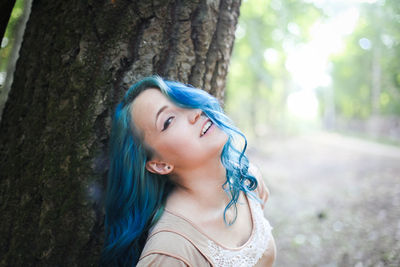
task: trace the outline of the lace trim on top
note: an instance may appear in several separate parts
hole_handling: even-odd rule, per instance
[[[268,243],[271,237],[271,232],[272,228],[269,223],[265,218],[262,211],[261,204],[247,197],[250,207],[252,216],[253,226],[252,235],[248,241],[239,249],[227,249],[222,247],[213,241],[209,239],[208,244],[209,255],[215,265],[219,267],[232,266],[238,266],[242,267],[253,266],[257,263],[262,256],[268,245]]]

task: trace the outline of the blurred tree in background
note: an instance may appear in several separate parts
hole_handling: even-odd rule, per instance
[[[226,109],[232,115],[242,128],[248,130],[248,134],[257,135],[265,134],[272,127],[279,131],[285,131],[286,109],[287,98],[293,86],[290,80],[290,75],[285,66],[287,58],[286,48],[297,43],[306,42],[309,38],[307,30],[314,21],[323,14],[314,5],[294,0],[255,0],[253,1],[245,1],[241,9],[238,28],[236,33],[237,37],[235,44],[228,79]]]
[[[400,63],[399,59],[400,55],[400,1],[388,0],[386,1],[379,1],[373,4],[363,4],[360,8],[360,16],[356,27],[353,33],[345,38],[345,47],[342,52],[332,56],[332,83],[336,113],[337,129],[355,132],[365,132],[370,136],[387,138],[400,141]]]
[[[256,0],[243,2],[228,80],[226,108],[242,128],[253,136],[262,136],[266,134],[292,134],[304,128],[322,127],[326,129],[367,134],[371,136],[382,137],[400,141],[400,122],[398,118],[400,114],[400,60],[400,2],[393,0],[326,1],[322,0],[296,1],[288,0]],[[305,119],[300,113],[312,113],[311,106],[316,106],[318,113]]]
[[[393,146],[354,138],[354,135],[383,142],[400,144],[399,84],[400,58],[400,1],[394,0],[243,0],[228,79],[226,97],[226,109],[249,138],[256,137],[250,142],[249,157],[261,170],[272,193],[264,213],[274,227],[274,234],[278,250],[276,266],[400,266],[400,233],[399,229],[400,195],[400,148]]]
[[[337,109],[337,113],[346,118],[367,118],[373,115],[400,115],[400,18],[400,2],[391,0],[387,0],[384,4],[364,4],[361,8],[359,21],[355,30],[345,41],[345,48],[343,52],[332,57],[332,70],[333,86],[335,93],[335,101]]]
[[[0,85],[4,83],[5,78],[5,74],[8,62],[11,54],[12,48],[15,43],[15,32],[17,27],[18,27],[23,14],[23,7],[24,1],[18,0],[15,4],[10,17],[9,22],[7,25],[7,29],[4,34],[1,44],[0,57]]]
[[[11,86],[13,75],[13,70],[14,70],[25,27],[30,12],[31,0],[19,0],[15,1],[7,1],[7,8],[2,9],[2,14],[1,23],[3,23],[7,26],[5,29],[4,36],[0,35],[3,38],[1,43],[0,54],[0,119],[2,114],[3,108]],[[6,21],[2,21],[9,16],[8,25]],[[12,10],[9,10],[10,6]]]

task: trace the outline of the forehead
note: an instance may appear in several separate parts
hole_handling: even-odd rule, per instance
[[[171,103],[165,95],[163,95],[159,89],[151,88],[140,93],[135,99],[132,104],[131,112],[131,116],[135,125],[145,136],[155,130],[155,123],[156,115],[160,108],[166,105]]]

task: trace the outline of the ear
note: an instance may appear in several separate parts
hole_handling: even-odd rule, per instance
[[[173,169],[173,165],[172,165],[162,162],[154,160],[151,160],[146,162],[146,169],[150,172],[158,174],[165,175],[171,173]]]

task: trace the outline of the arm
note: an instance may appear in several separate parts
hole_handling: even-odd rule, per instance
[[[262,209],[264,209],[264,206],[268,199],[269,195],[269,191],[265,184],[260,171],[259,170],[256,166],[250,163],[249,170],[250,173],[255,176],[256,180],[257,178],[258,185],[255,191],[259,198],[261,199],[262,203]]]

